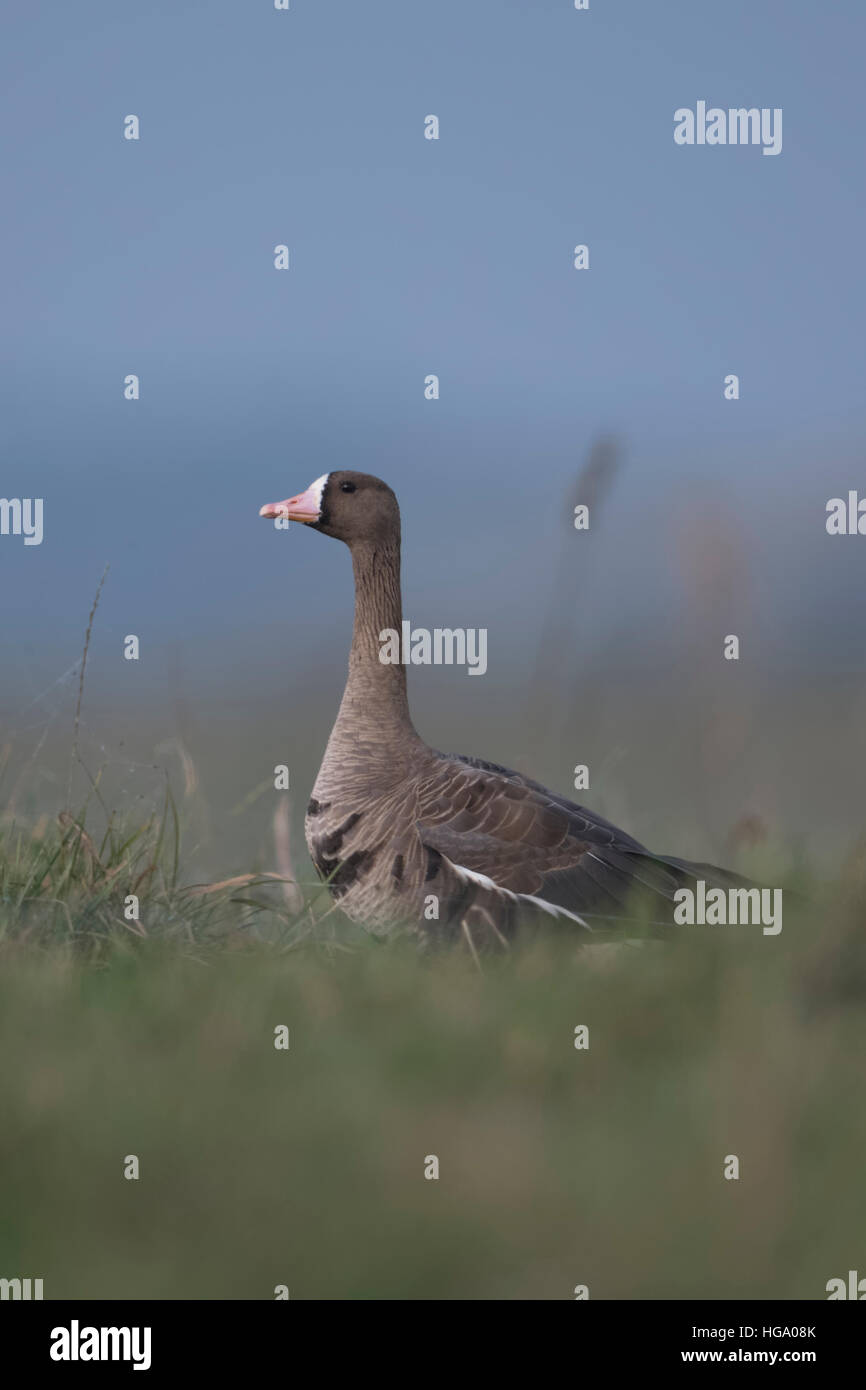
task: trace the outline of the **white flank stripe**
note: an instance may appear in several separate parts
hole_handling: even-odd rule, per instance
[[[527,902],[554,918],[565,918],[575,922],[587,929],[592,930],[589,926],[579,915],[533,895],[516,893],[497,884],[486,875],[470,870],[451,861],[449,861],[459,876],[484,888],[501,894],[512,900]]]

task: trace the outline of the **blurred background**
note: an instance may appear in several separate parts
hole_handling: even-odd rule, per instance
[[[818,13],[806,0],[594,4],[581,14],[566,0],[442,0],[434,7],[397,0],[294,0],[287,14],[263,3],[91,3],[77,7],[11,7],[3,54],[4,183],[3,496],[45,498],[44,544],[0,537],[5,788],[19,816],[63,805],[84,629],[98,578],[111,564],[92,631],[80,750],[117,805],[150,801],[167,771],[202,811],[195,844],[217,874],[271,863],[272,766],[290,765],[296,831],[341,693],[352,621],[348,553],[299,527],[277,534],[256,512],[337,466],[377,472],[397,490],[404,518],[405,615],[417,626],[486,626],[490,661],[484,680],[456,668],[414,668],[410,690],[417,727],[433,745],[494,758],[568,792],[575,763],[590,765],[587,801],[663,851],[720,856],[739,833],[780,839],[831,865],[862,829],[864,540],[826,536],[825,504],[863,479],[863,241],[859,96],[864,14],[855,2]],[[697,102],[783,108],[783,151],[675,146],[672,113]],[[590,533],[574,532],[570,512],[593,489]],[[740,663],[721,659],[727,632],[741,636]],[[125,634],[140,636],[141,660],[123,660]],[[572,269],[575,244],[590,246],[590,270]],[[740,376],[740,401],[723,399],[723,377]],[[140,376],[141,400],[124,400],[126,374]],[[290,246],[291,270],[273,270],[278,243]],[[140,117],[140,141],[122,138],[127,114]],[[422,138],[427,114],[440,117],[440,140]],[[423,398],[428,373],[441,378],[440,400]]]

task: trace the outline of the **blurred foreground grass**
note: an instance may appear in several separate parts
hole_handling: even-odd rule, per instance
[[[782,933],[695,927],[668,944],[578,951],[568,942],[542,942],[477,970],[465,952],[420,956],[410,941],[379,942],[341,923],[316,896],[292,914],[260,879],[194,894],[180,887],[171,808],[131,836],[115,828],[96,840],[75,819],[0,833],[0,1184],[0,1275],[44,1278],[46,1298],[272,1298],[279,1283],[296,1299],[570,1298],[585,1283],[592,1298],[824,1298],[827,1280],[863,1266],[866,1250],[864,1058],[866,1049],[863,871],[856,857],[819,907],[787,905]],[[141,923],[123,921],[124,893],[141,893]],[[123,1179],[124,1158],[139,1157],[140,1180]],[[722,1177],[730,1153],[740,1158],[740,1181]],[[588,1024],[590,1049],[575,1050],[574,1029]],[[424,1180],[425,1157],[437,1155],[440,1180]],[[290,1028],[290,1050],[275,1050],[274,1029]]]

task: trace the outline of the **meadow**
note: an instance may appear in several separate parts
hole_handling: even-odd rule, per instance
[[[4,1195],[0,1255],[3,1274],[44,1278],[46,1298],[271,1298],[281,1284],[293,1299],[570,1299],[582,1284],[593,1298],[823,1298],[827,1281],[862,1265],[866,958],[862,938],[866,872],[861,856],[786,913],[784,931],[768,938],[754,928],[686,928],[669,942],[577,948],[571,939],[542,940],[477,966],[465,952],[420,952],[411,937],[379,941],[338,918],[321,888],[257,874],[222,884],[185,885],[181,820],[169,792],[159,810],[138,827],[87,829],[99,805],[28,826],[5,820],[0,838],[0,1165]],[[140,896],[139,922],[124,919],[128,891]],[[739,1179],[723,1176],[729,1154],[739,1158]],[[123,1177],[129,1155],[139,1158],[139,1179]],[[289,1048],[274,1047],[279,1026],[289,1028]],[[438,1180],[424,1178],[432,1155],[439,1159]],[[574,1047],[579,1026],[587,1027],[589,1047]]]
[[[550,603],[533,663],[523,643],[483,681],[449,686],[447,670],[413,686],[417,726],[437,745],[505,761],[567,793],[576,761],[592,767],[592,790],[573,794],[658,850],[725,864],[785,891],[784,929],[693,926],[661,935],[635,920],[615,938],[582,948],[566,933],[526,943],[477,965],[467,951],[420,951],[411,933],[379,940],[341,918],[301,848],[301,818],[341,686],[345,639],[323,630],[318,645],[276,654],[270,680],[240,668],[232,643],[214,648],[226,668],[184,678],[178,657],[143,695],[117,674],[118,631],[101,633],[92,604],[82,658],[27,699],[8,700],[0,757],[0,1175],[0,1277],[43,1278],[46,1298],[273,1298],[282,1285],[293,1299],[572,1299],[579,1285],[594,1299],[825,1299],[828,1281],[864,1267],[866,1125],[862,1061],[866,1053],[866,849],[859,835],[863,684],[859,674],[744,662],[733,681],[704,635],[724,628],[725,536],[683,561],[684,614],[660,662],[657,630],[584,654],[575,604]],[[273,765],[290,761],[292,791],[274,792]],[[564,547],[555,594],[574,583]],[[260,661],[265,634],[251,634]],[[139,1178],[123,1176],[135,1155]]]

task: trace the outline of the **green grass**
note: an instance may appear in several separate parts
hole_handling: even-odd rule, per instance
[[[263,875],[198,894],[182,887],[176,820],[169,797],[164,812],[132,832],[113,824],[92,839],[79,818],[2,831],[0,838],[0,1182],[0,1275],[44,1278],[46,1298],[272,1298],[276,1284],[288,1284],[292,1298],[566,1298],[582,1283],[594,1298],[823,1298],[827,1280],[863,1266],[866,1014],[862,866],[854,860],[819,906],[788,906],[779,937],[722,928],[685,928],[671,944],[578,951],[568,942],[540,942],[477,969],[466,951],[420,955],[409,940],[379,942],[340,922],[317,892],[292,914]],[[125,922],[122,902],[130,890],[141,895],[140,924]],[[424,1180],[425,1156],[438,1155],[440,1180]],[[140,1180],[122,1177],[128,1154],[140,1158]],[[722,1176],[728,1154],[740,1157],[739,1181]],[[579,1023],[590,1028],[589,1051],[572,1046]],[[291,1029],[288,1052],[272,1045],[279,1024]]]
[[[297,942],[309,935],[314,923],[313,909],[324,893],[314,893],[302,912],[289,912],[280,900],[281,876],[271,873],[248,873],[218,883],[188,884],[181,882],[179,818],[171,792],[167,792],[161,813],[153,813],[145,823],[131,827],[108,815],[99,836],[88,832],[86,813],[61,812],[54,824],[43,818],[32,828],[0,821],[0,948],[26,944],[67,954],[79,961],[102,962],[129,949],[133,938],[171,943],[200,955],[215,946],[222,948],[245,939]],[[139,900],[135,910],[131,902],[132,895]]]

